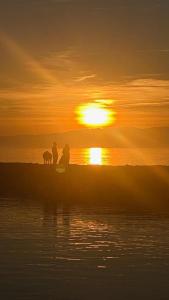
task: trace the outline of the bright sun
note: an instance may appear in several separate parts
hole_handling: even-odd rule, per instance
[[[79,107],[77,111],[78,115],[78,119],[80,123],[89,127],[92,127],[107,126],[114,122],[114,117],[113,112],[111,109],[105,108],[106,107],[99,103],[88,103],[90,104],[83,105]]]

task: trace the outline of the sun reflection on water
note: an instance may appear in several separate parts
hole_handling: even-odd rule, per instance
[[[104,165],[106,162],[106,158],[107,154],[106,153],[106,149],[102,148],[90,148],[86,149],[85,157],[86,163],[86,164],[95,165]]]
[[[103,163],[102,158],[103,160],[102,153],[102,148],[90,148],[89,151],[89,161],[91,165],[102,165]]]

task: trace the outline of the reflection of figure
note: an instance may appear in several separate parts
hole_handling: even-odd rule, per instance
[[[62,212],[63,224],[65,228],[69,233],[70,225],[70,207],[67,205],[62,207]]]
[[[52,150],[53,161],[53,165],[56,165],[57,163],[58,157],[57,144],[55,143],[53,143]]]
[[[71,220],[70,219],[70,207],[66,205],[62,206],[59,206],[55,203],[45,203],[44,207],[43,208],[43,226],[46,226],[47,229],[52,231],[52,229],[55,236],[56,237],[60,237],[60,234],[66,238],[69,239],[70,233]]]
[[[52,155],[49,151],[45,151],[43,154],[44,164],[51,164],[52,160]]]
[[[59,163],[61,165],[65,167],[66,168],[68,167],[70,158],[70,149],[68,144],[66,144],[63,149],[62,155],[60,160]]]
[[[43,225],[51,226],[52,227],[56,229],[57,221],[57,205],[50,205],[46,203],[44,206],[43,221]]]

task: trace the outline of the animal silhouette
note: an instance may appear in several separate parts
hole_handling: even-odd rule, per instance
[[[44,164],[49,164],[49,166],[52,162],[52,155],[49,151],[45,151],[43,154]]]
[[[54,141],[52,148],[53,163],[53,165],[56,165],[57,164],[58,156],[57,145]]]

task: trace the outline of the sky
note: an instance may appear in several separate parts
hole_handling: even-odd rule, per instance
[[[0,135],[33,134],[42,134],[81,129],[82,125],[78,124],[75,113],[77,107],[82,104],[94,102],[101,99],[113,99],[110,107],[116,114],[116,122],[111,126],[124,127],[169,127],[169,121],[169,0],[110,0],[29,0],[0,0]]]

